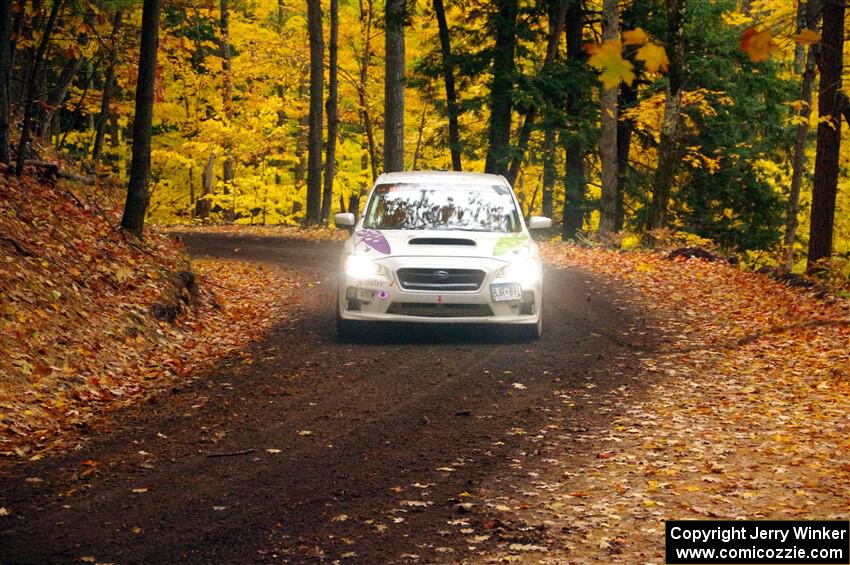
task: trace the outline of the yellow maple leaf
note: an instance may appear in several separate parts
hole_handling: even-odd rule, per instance
[[[821,33],[815,30],[809,29],[804,29],[796,35],[792,36],[792,39],[797,43],[803,45],[811,45],[816,44],[821,42]]]
[[[648,36],[644,30],[640,27],[638,27],[633,30],[624,31],[622,35],[624,45],[642,45],[647,42]]]
[[[670,63],[665,50],[661,45],[650,42],[642,46],[637,52],[635,56],[636,60],[644,61],[646,70],[650,72],[666,71]]]
[[[768,30],[759,31],[752,28],[747,28],[742,35],[740,45],[740,49],[749,56],[750,60],[755,63],[767,61],[772,53],[777,50],[777,46],[773,41],[772,33]]]
[[[611,39],[599,44],[590,45],[586,48],[591,55],[587,63],[600,70],[600,78],[606,91],[616,87],[621,80],[630,86],[635,77],[632,63],[622,57],[622,45],[620,41]]]

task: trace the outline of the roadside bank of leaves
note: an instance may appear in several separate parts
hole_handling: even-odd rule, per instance
[[[850,506],[850,309],[846,300],[822,300],[761,275],[697,259],[669,261],[662,254],[582,248],[566,244],[546,244],[542,250],[549,263],[566,268],[580,268],[638,290],[640,307],[658,312],[657,327],[647,329],[664,335],[659,349],[641,352],[642,376],[653,383],[644,395],[619,401],[618,415],[609,429],[585,431],[574,439],[597,447],[598,453],[588,454],[578,469],[557,462],[528,486],[500,499],[509,508],[529,527],[546,530],[545,542],[521,551],[505,546],[477,558],[475,562],[614,563],[664,563],[664,520],[677,519],[846,519]]]
[[[258,237],[285,238],[303,240],[345,240],[349,235],[348,230],[331,227],[305,227],[277,225],[251,225],[231,224],[209,225],[185,224],[166,225],[159,226],[160,229],[173,233],[212,233],[220,235],[235,237],[249,236]]]
[[[195,262],[197,290],[180,279],[177,273],[192,273],[181,247],[166,237],[149,231],[144,242],[134,241],[115,229],[119,219],[113,208],[102,208],[94,194],[86,194],[84,187],[40,182],[26,176],[20,181],[0,174],[0,456],[36,458],[46,449],[74,438],[68,431],[83,428],[95,417],[135,401],[147,393],[210,365],[262,333],[282,315],[282,299],[293,280],[288,274],[239,263],[203,261]],[[170,323],[157,318],[158,309],[166,313],[158,318],[176,317]]]

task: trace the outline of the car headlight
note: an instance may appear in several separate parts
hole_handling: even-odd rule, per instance
[[[355,255],[347,255],[345,262],[345,273],[352,278],[362,279],[366,279],[378,276],[386,276],[387,272],[385,267],[366,257]]]
[[[518,282],[524,288],[529,288],[539,283],[542,278],[542,263],[537,259],[529,258],[525,258],[500,268],[495,278],[510,282]]]

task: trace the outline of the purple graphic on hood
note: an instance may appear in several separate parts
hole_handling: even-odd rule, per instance
[[[391,251],[390,244],[382,233],[378,230],[365,229],[357,232],[358,242],[362,242],[373,249],[383,254],[389,254]]]

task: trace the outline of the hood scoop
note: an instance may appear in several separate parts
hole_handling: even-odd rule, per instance
[[[462,238],[434,237],[416,237],[418,238],[413,238],[408,241],[408,245],[438,245],[461,246],[474,246],[477,244],[474,240]]]

